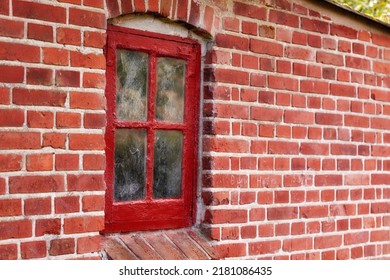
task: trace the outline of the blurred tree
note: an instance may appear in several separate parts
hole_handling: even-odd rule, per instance
[[[384,22],[389,23],[390,23],[390,1],[388,0],[334,0],[334,1],[344,5],[346,5],[355,10],[361,13],[363,13],[369,16],[377,19]]]

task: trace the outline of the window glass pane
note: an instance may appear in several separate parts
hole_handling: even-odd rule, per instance
[[[116,63],[117,76],[116,87],[117,91],[116,98],[116,117],[120,120],[145,121],[147,117],[147,113],[148,69],[148,55],[145,53],[120,49],[117,52],[117,65]]]
[[[169,131],[162,130],[158,130],[155,135],[154,164],[154,173],[153,196],[155,198],[173,198],[181,196],[182,166],[183,133],[179,131],[167,130]]]
[[[123,201],[143,199],[146,193],[145,189],[146,175],[146,142],[147,137],[146,130],[142,129],[117,129],[115,135],[115,186],[114,197],[116,201]]]
[[[164,57],[160,57],[157,61],[157,82],[156,107],[155,112],[157,121],[158,120],[169,122],[183,122],[184,106],[185,77],[186,67],[186,63],[184,60]]]

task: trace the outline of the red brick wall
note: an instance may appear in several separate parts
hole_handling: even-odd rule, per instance
[[[105,61],[102,49],[105,43],[106,19],[133,12],[153,12],[196,28],[195,32],[212,39],[213,44],[205,58],[204,87],[202,171],[201,188],[204,214],[201,223],[212,239],[216,249],[226,257],[294,259],[330,259],[375,258],[390,254],[390,158],[390,32],[370,26],[376,24],[365,21],[357,27],[329,17],[320,9],[307,8],[305,1],[267,0],[250,1],[220,0],[205,1],[175,0],[78,0],[38,1],[0,0],[0,259],[61,258],[96,258],[100,249],[99,233],[104,223],[104,191]]]

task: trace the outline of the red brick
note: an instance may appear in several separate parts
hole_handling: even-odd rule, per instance
[[[94,73],[84,73],[83,78],[83,87],[88,88],[93,88],[104,89],[105,87],[106,81],[105,76],[104,74]]]
[[[56,117],[56,124],[57,128],[79,128],[81,125],[81,116],[79,113],[61,112],[57,112]]]
[[[88,68],[95,69],[105,69],[106,64],[105,62],[105,58],[103,54],[86,53],[76,52],[71,52],[70,54],[70,58],[71,66],[76,67]]]
[[[32,236],[32,222],[29,220],[19,220],[17,221],[6,221],[0,222],[0,240],[13,239],[27,238]]]
[[[261,54],[266,54],[276,56],[282,56],[283,54],[283,47],[281,44],[272,42],[254,39],[250,39],[250,51]]]
[[[66,135],[65,134],[55,133],[45,133],[43,136],[43,147],[61,148],[65,148]]]
[[[11,154],[0,154],[0,172],[18,171],[21,170],[22,166],[22,157],[21,155]]]
[[[69,23],[72,24],[82,26],[86,26],[98,28],[103,29],[106,27],[106,18],[104,13],[95,12],[87,10],[85,10],[74,8],[69,8]]]
[[[238,210],[207,210],[205,216],[205,221],[208,223],[218,224],[221,223],[242,223],[247,222],[248,218],[248,211],[246,210],[242,210],[236,209]]]
[[[12,66],[0,65],[0,71],[2,74],[0,77],[0,82],[7,83],[22,83],[24,79],[24,68],[20,66]]]
[[[104,7],[104,0],[84,0],[83,3],[86,7],[87,6],[103,9]]]
[[[305,155],[329,155],[329,146],[328,144],[312,143],[301,143],[300,152]]]
[[[98,236],[93,236],[81,237],[77,239],[77,252],[78,254],[82,254],[94,252],[99,252],[100,250],[100,242],[101,238],[98,234]]]
[[[103,95],[94,93],[80,92],[71,92],[70,95],[70,104],[71,108],[75,109],[104,109],[105,107],[105,100]]]
[[[23,110],[11,109],[3,109],[1,110],[0,111],[0,127],[19,127],[23,126],[24,122],[24,112]]]
[[[38,193],[55,192],[59,192],[64,191],[64,180],[63,176],[58,175],[52,176],[20,176],[22,177],[17,176],[9,178],[9,191],[11,194],[18,193]]]
[[[33,111],[28,111],[27,114],[27,123],[28,127],[33,128],[53,128],[54,124],[54,116],[53,112]]]
[[[358,69],[365,70],[369,71],[371,67],[370,66],[370,60],[366,59],[362,59],[362,58],[346,56],[346,66],[349,67]]]
[[[351,28],[344,26],[340,25],[332,24],[331,23],[330,34],[333,35],[344,37],[351,39],[357,39],[357,31]]]
[[[276,240],[272,241],[264,241],[252,243],[249,243],[249,254],[252,255],[256,255],[269,254],[274,253],[280,250],[282,245],[280,240]]]
[[[390,174],[372,174],[371,177],[371,184],[374,185],[387,185],[390,180]]]
[[[217,252],[219,257],[221,258],[236,257],[245,256],[246,254],[246,244],[242,243],[238,244],[233,244],[229,243],[231,244],[221,244],[213,246],[213,249]]]
[[[329,33],[329,23],[324,21],[306,18],[302,18],[301,21],[301,27],[306,30],[320,33],[327,34]]]
[[[102,48],[105,46],[106,42],[106,35],[107,34],[98,32],[90,31],[84,31],[84,46],[89,47]]]
[[[313,183],[313,177],[310,175],[284,175],[284,185],[282,186],[289,187],[294,187],[307,186],[311,186]]]
[[[105,188],[105,184],[104,179],[102,175],[91,175],[87,174],[81,175],[74,175],[69,174],[67,177],[68,191],[95,191],[104,190]]]
[[[315,186],[340,186],[342,183],[342,175],[334,175],[331,174],[327,175],[316,175],[315,178]]]
[[[180,5],[178,5],[177,9],[177,13],[176,15],[178,19],[183,21],[187,21],[188,17],[188,0],[183,0]],[[157,5],[158,7],[158,4]],[[136,6],[137,8],[137,5]],[[150,10],[150,7],[149,8]],[[158,11],[158,8],[157,9]]]
[[[371,231],[370,236],[370,242],[388,242],[390,239],[390,231],[388,230],[377,230],[375,231]]]
[[[274,10],[270,10],[269,15],[269,21],[272,22],[286,26],[296,27],[296,29],[299,25],[299,17],[296,15],[287,13],[280,11]]]
[[[27,155],[26,162],[26,167],[27,171],[49,171],[53,170],[53,154],[45,154],[41,153],[39,154],[35,154]]]
[[[191,1],[190,7],[189,14],[188,22],[194,26],[198,26],[199,25],[200,13],[200,4],[196,3],[198,2]],[[150,3],[149,4],[150,6]]]
[[[82,201],[82,211],[85,212],[98,211],[102,211],[104,210],[105,202],[105,197],[102,195],[90,195],[88,196],[83,196]]]
[[[88,232],[97,232],[103,229],[104,227],[104,217],[100,216],[83,216],[85,217],[65,218],[64,223],[64,233],[67,234],[81,233]]]
[[[18,251],[17,244],[6,244],[4,245],[0,245],[0,260],[16,260],[18,257]],[[1,11],[1,5],[0,7],[0,13]]]
[[[7,60],[15,60],[25,62],[39,62],[40,60],[40,51],[39,47],[27,45],[11,43],[9,42],[0,42],[0,59]]]
[[[69,148],[72,150],[103,150],[105,146],[104,137],[103,135],[99,134],[70,134],[69,137]]]
[[[56,76],[55,78],[56,82],[56,86],[63,87],[79,87],[80,85],[80,72],[76,71],[61,70],[57,70],[59,71],[56,71]]]
[[[22,207],[21,200],[19,199],[3,199],[1,200],[0,201],[0,217],[13,216],[20,216],[22,213]]]
[[[80,30],[71,28],[67,28],[59,27],[56,32],[56,39],[57,43],[65,45],[71,45],[80,46],[81,44],[81,34]]]
[[[66,23],[66,8],[38,3],[15,0],[13,2],[13,15],[17,17],[27,18],[59,23]]]
[[[304,207],[300,207],[300,218],[317,218],[328,217],[329,213],[329,209],[328,206],[302,206]]]
[[[369,185],[370,176],[368,175],[356,174],[350,175],[345,175],[344,184],[347,185],[360,185],[364,186]]]
[[[298,238],[294,239],[290,239],[283,241],[283,251],[291,252],[294,251],[309,250],[313,249],[313,242],[312,238]]]
[[[302,60],[309,61],[314,61],[315,59],[315,53],[314,51],[309,49],[291,46],[287,46],[286,48],[285,46],[285,55],[289,58]]]
[[[27,215],[46,215],[51,213],[51,197],[46,197],[48,198],[35,198],[25,199],[24,204],[24,214]]]
[[[337,54],[329,53],[321,51],[322,52],[317,52],[317,62],[325,64],[328,64],[338,66],[343,66],[344,64],[344,60],[343,56]]]
[[[314,248],[317,249],[323,249],[327,248],[340,247],[342,243],[342,236],[340,235],[330,235],[332,236],[327,236],[315,237],[314,240]]]
[[[56,214],[73,213],[79,212],[80,210],[80,201],[79,203],[80,198],[77,196],[69,196],[65,197],[57,197],[54,199],[55,211]]]
[[[261,20],[265,20],[266,19],[267,11],[265,7],[260,7],[243,3],[238,2],[234,2],[234,4],[233,8],[234,14],[242,16]]]
[[[61,219],[59,218],[55,219],[48,219],[36,220],[35,233],[36,236],[51,235],[59,235],[61,230]]]
[[[335,125],[339,126],[342,125],[343,121],[342,115],[325,113],[316,113],[315,115],[315,119],[317,124],[326,125]]]
[[[40,133],[36,132],[0,132],[0,149],[37,149],[41,148],[40,139]]]
[[[30,242],[25,242],[21,243],[21,255],[22,259],[29,259],[42,258],[46,257],[47,250],[46,247],[46,241],[32,241]]]
[[[344,239],[344,244],[347,245],[351,245],[356,244],[365,243],[369,241],[369,233],[366,231],[362,231],[364,232],[351,233],[345,234]]]
[[[50,106],[63,107],[65,103],[66,99],[66,92],[56,91],[34,90],[27,89],[15,88],[13,91],[13,103],[19,105],[27,105],[46,106]]]
[[[270,141],[268,145],[268,152],[271,154],[298,154],[299,150],[299,144],[297,143],[290,142],[274,141]]]
[[[293,110],[295,111],[286,110],[284,113],[284,121],[285,123],[304,124],[313,124],[314,122],[314,113],[310,112],[301,111]]]
[[[75,251],[75,240],[72,238],[66,238],[62,239],[58,239],[52,240],[50,242],[49,254],[52,256],[64,255],[69,254],[73,254]]]
[[[49,86],[53,84],[53,72],[51,69],[39,68],[27,68],[26,74],[27,78],[27,84],[38,85],[44,85]]]
[[[56,154],[55,157],[55,169],[59,171],[70,170],[78,170],[79,168],[79,155],[77,154]]]
[[[68,50],[53,48],[43,48],[43,61],[45,64],[56,65],[60,65],[65,66],[69,64],[69,52]]]
[[[329,90],[329,84],[328,82],[324,82],[313,80],[301,80],[300,82],[300,86],[301,92],[309,93],[313,93],[328,94]]]
[[[263,121],[267,121],[280,122],[282,119],[283,115],[283,111],[279,109],[275,109],[260,107],[252,107],[251,110],[251,119],[256,120]]]
[[[298,208],[296,207],[276,207],[274,208],[268,208],[267,211],[267,220],[283,220],[294,219],[298,218]]]
[[[48,42],[53,42],[53,29],[51,26],[38,24],[30,23],[28,23],[28,31],[27,35],[29,39],[31,39]]]
[[[249,150],[249,142],[245,140],[235,139],[227,139],[211,138],[207,138],[203,140],[205,149],[210,151],[223,152],[234,152],[241,153],[248,152]]]
[[[105,162],[106,164],[105,156],[103,155],[89,154],[87,154],[83,156],[83,169],[86,170],[104,170],[105,168]]]
[[[330,87],[330,91],[331,95],[337,96],[350,97],[356,97],[356,89],[354,86],[346,85],[335,84],[331,84]]]
[[[248,85],[249,83],[249,73],[247,72],[237,70],[225,69],[215,69],[214,73],[215,79],[215,81],[225,83],[237,84],[244,85]]]
[[[284,77],[276,76],[268,76],[268,86],[271,88],[284,90],[297,91],[298,89],[298,80],[297,80],[293,78]]]

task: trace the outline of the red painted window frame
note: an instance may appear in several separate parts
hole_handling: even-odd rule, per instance
[[[107,122],[105,135],[106,147],[106,167],[105,178],[107,186],[106,192],[105,225],[105,232],[122,232],[140,230],[150,230],[186,227],[194,224],[196,213],[197,163],[199,108],[200,76],[200,47],[199,43],[191,39],[165,35],[109,25],[107,31],[107,43],[105,50],[107,64],[106,73],[106,80]],[[143,201],[115,202],[113,193],[114,187],[114,164],[115,130],[121,128],[142,128],[147,129],[147,166],[146,182],[147,198]],[[133,121],[120,121],[116,119],[116,52],[118,48],[145,52],[149,54],[148,118],[147,122]],[[152,199],[154,132],[158,129],[171,129],[183,131],[182,186],[182,196],[177,199]],[[184,111],[184,119],[182,124],[164,123],[154,120],[154,98],[156,83],[156,58],[159,56],[179,58],[187,61]]]

